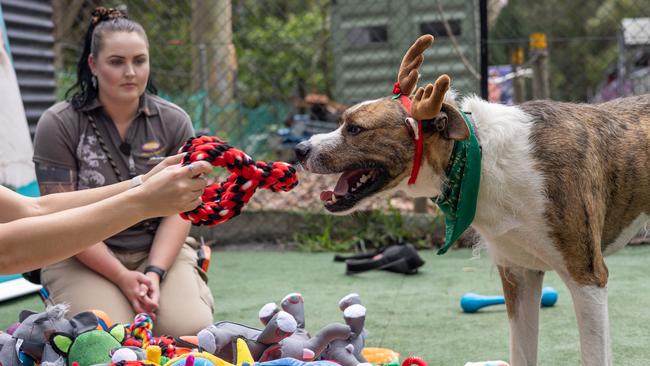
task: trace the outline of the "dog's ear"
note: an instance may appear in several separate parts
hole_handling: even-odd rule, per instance
[[[425,133],[440,133],[444,138],[452,140],[466,140],[470,135],[468,127],[459,111],[449,104],[443,103],[441,110],[433,119],[423,121],[423,129]]]

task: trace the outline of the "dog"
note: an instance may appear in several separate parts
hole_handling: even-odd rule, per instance
[[[449,191],[456,146],[475,137],[479,145],[480,163],[465,170],[478,176],[478,188],[474,198],[475,211],[465,214],[485,245],[500,274],[510,326],[510,361],[513,366],[537,364],[538,322],[542,284],[545,272],[556,271],[571,292],[579,329],[582,365],[611,365],[613,361],[608,316],[607,293],[608,270],[603,257],[625,246],[649,219],[650,201],[650,95],[630,97],[595,105],[542,101],[533,101],[514,106],[491,104],[475,96],[466,97],[458,104],[452,92],[448,92],[450,79],[445,75],[413,94],[424,52],[433,42],[433,36],[424,35],[414,43],[403,58],[396,85],[396,97],[365,101],[344,111],[336,131],[313,136],[295,147],[296,158],[306,171],[319,174],[342,174],[333,190],[322,192],[320,197],[328,211],[338,214],[353,212],[360,202],[400,190],[413,197],[442,197]]]

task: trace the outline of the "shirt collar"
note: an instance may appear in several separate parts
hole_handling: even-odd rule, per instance
[[[148,117],[150,117],[158,114],[158,108],[152,100],[152,96],[148,93],[144,93],[140,98],[137,113],[137,115],[143,114]],[[87,112],[95,110],[103,106],[100,100],[96,96],[90,103],[85,106],[81,108],[82,111]]]

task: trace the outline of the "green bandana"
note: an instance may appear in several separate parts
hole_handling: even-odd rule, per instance
[[[469,129],[470,135],[468,139],[461,141],[455,141],[452,154],[450,159],[451,165],[447,175],[448,180],[441,195],[432,199],[444,213],[446,229],[444,246],[437,251],[438,256],[446,253],[449,248],[471,224],[475,215],[480,179],[481,157],[481,149],[472,126],[465,114],[461,111],[464,120]]]

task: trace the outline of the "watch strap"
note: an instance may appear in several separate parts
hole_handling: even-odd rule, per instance
[[[130,188],[134,188],[142,184],[143,182],[142,175],[140,175],[133,177],[131,180],[131,184]]]
[[[167,272],[163,269],[157,266],[153,265],[148,265],[143,271],[145,274],[151,272],[158,274],[161,282],[165,279]]]

